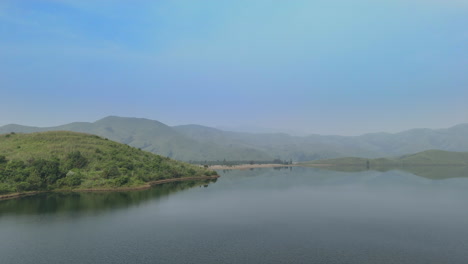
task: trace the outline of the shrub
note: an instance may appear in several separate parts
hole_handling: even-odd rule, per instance
[[[46,181],[48,184],[52,184],[56,182],[56,181],[64,176],[61,171],[60,168],[60,162],[58,159],[50,160],[38,159],[40,160],[36,160],[31,164],[32,170],[36,175],[40,177],[42,181]]]
[[[67,182],[69,186],[77,186],[81,184],[82,180],[81,174],[75,174],[75,175],[68,177],[67,178]]]
[[[26,181],[29,185],[28,189],[34,190],[38,190],[42,188],[43,186],[43,182],[41,178],[36,174],[38,173],[32,173],[26,180]]]
[[[121,176],[115,179],[115,184],[117,187],[122,186],[128,183],[130,179],[128,176]]]
[[[20,182],[18,183],[17,183],[15,187],[17,192],[22,192],[26,191],[30,189],[30,184],[27,182]]]
[[[81,173],[79,172],[69,171],[64,179],[64,181],[62,182],[71,187],[81,185],[82,179],[83,177]]]
[[[119,176],[120,176],[120,174],[119,170],[117,166],[111,166],[107,168],[106,168],[102,171],[101,176],[106,179],[110,179],[115,178]]]
[[[71,152],[67,155],[65,163],[65,169],[68,170],[75,168],[80,169],[86,167],[88,163],[88,160],[83,156],[82,155],[80,151],[75,151]]]
[[[2,183],[0,183],[0,194],[3,194],[8,193],[13,191],[10,185]]]

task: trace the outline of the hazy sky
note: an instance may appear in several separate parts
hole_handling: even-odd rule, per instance
[[[11,123],[41,126],[57,125],[77,121],[93,121],[109,115],[143,117],[158,120],[170,125],[193,123],[217,127],[259,127],[308,133],[352,135],[380,131],[395,132],[416,127],[441,128],[468,121],[468,0],[298,0],[294,1],[238,0],[185,1],[57,0],[0,0],[0,125]]]

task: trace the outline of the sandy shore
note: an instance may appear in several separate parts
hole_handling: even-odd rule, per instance
[[[144,185],[140,186],[131,187],[113,188],[104,188],[82,189],[58,189],[50,192],[107,192],[126,191],[143,190],[148,189],[154,186],[166,183],[175,182],[195,180],[203,180],[216,179],[221,176],[215,175],[213,176],[189,177],[167,179],[149,182]],[[48,191],[30,191],[32,192],[17,193],[13,193],[4,195],[0,195],[0,200],[14,199],[15,198],[24,197],[46,192]]]
[[[266,168],[281,167],[285,167],[298,166],[293,164],[292,165],[276,164],[242,164],[240,165],[229,166],[223,165],[214,165],[209,167],[209,169],[216,170],[242,170],[254,168]]]

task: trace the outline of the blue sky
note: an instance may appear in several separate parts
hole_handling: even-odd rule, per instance
[[[1,0],[0,8],[0,125],[11,123],[41,126],[57,125],[77,121],[93,121],[109,115],[143,117],[158,120],[170,125],[195,123],[209,126],[245,129],[263,128],[285,132],[353,135],[378,131],[395,132],[416,127],[443,128],[468,121],[468,0],[300,0],[294,1],[238,0],[234,1],[212,0],[201,1],[45,0]]]

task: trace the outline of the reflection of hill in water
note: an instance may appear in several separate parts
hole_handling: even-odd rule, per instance
[[[454,178],[468,178],[468,166],[403,166],[401,167],[373,167],[369,169],[370,170],[384,172],[392,170],[398,170],[408,172],[417,176],[429,179],[436,180],[440,180]],[[332,166],[328,167],[322,167],[320,168],[329,171],[352,172],[360,172],[368,170],[365,166]]]
[[[64,213],[68,214],[88,212],[91,213],[98,213],[137,205],[153,199],[160,199],[176,192],[198,186],[202,187],[207,185],[212,182],[216,182],[216,178],[215,180],[191,181],[173,182],[156,186],[146,190],[117,192],[91,192],[81,193],[77,192],[63,193],[47,193],[11,200],[0,201],[0,215],[11,214],[26,214],[30,215],[41,214],[49,214]]]
[[[417,167],[410,167],[402,168],[401,170],[407,171],[418,176],[430,179],[439,180],[453,178],[457,178],[468,177],[468,167],[464,166],[419,166]]]
[[[237,169],[225,170],[216,170],[220,173],[224,175],[231,175],[236,177],[245,178],[253,177],[257,176],[262,175],[268,172],[284,172],[291,171],[296,168],[295,167],[291,167],[286,166],[282,167],[264,168]]]
[[[215,188],[209,188],[209,191],[223,193],[238,188],[248,191],[267,191],[293,188],[329,186],[335,186],[361,184],[372,186],[389,183],[406,185],[410,184],[417,185],[421,183],[413,175],[432,180],[440,180],[454,178],[468,178],[468,167],[462,166],[429,166],[373,168],[369,171],[365,167],[353,166],[349,167],[337,166],[316,168],[306,167],[296,167],[276,169],[270,168],[243,170],[218,171],[221,176],[218,180],[174,182],[154,187],[148,190],[120,192],[72,193],[49,193],[18,199],[0,201],[0,217],[10,214],[21,215],[61,214],[69,216],[88,214],[92,215],[119,209],[133,207],[153,200],[162,199],[176,192],[199,186],[203,187],[212,182],[216,182]]]

